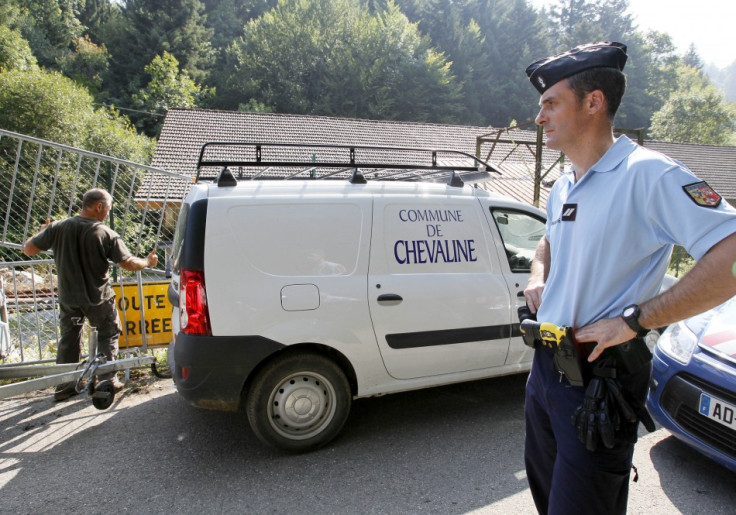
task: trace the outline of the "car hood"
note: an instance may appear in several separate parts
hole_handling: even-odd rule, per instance
[[[717,354],[736,364],[736,296],[725,303],[702,315],[689,319],[687,325],[698,337],[698,346],[705,351]]]

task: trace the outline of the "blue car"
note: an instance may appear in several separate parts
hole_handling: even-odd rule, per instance
[[[658,340],[654,349],[653,372],[647,406],[654,419],[678,438],[698,451],[733,471],[736,471],[736,296],[725,303],[702,314],[668,327]]]

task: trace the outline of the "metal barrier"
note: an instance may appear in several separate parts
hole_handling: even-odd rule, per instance
[[[24,242],[39,230],[44,221],[65,218],[77,214],[81,208],[81,195],[89,188],[104,187],[113,196],[113,207],[106,223],[121,236],[132,253],[141,257],[155,247],[159,249],[159,267],[132,274],[112,265],[111,275],[114,284],[127,289],[136,288],[141,299],[144,285],[153,280],[162,281],[182,194],[191,182],[191,177],[7,131],[0,129],[0,380],[18,372],[18,366],[43,365],[42,375],[60,372],[47,364],[54,361],[59,338],[56,270],[51,254],[41,254],[45,259],[29,259],[21,253]],[[145,331],[141,331],[142,342],[129,346],[125,334],[121,339],[121,347],[131,354],[148,351]],[[140,327],[145,328],[145,307],[140,303]]]

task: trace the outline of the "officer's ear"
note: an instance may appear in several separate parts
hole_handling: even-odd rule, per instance
[[[606,113],[607,107],[607,100],[604,94],[600,89],[596,89],[586,95],[584,99],[583,104],[584,108],[591,114],[595,114],[599,112]]]

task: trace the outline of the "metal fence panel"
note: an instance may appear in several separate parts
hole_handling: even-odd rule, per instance
[[[27,363],[54,359],[58,340],[58,307],[56,297],[56,271],[51,254],[40,254],[41,259],[29,259],[22,252],[23,243],[40,229],[45,220],[56,220],[75,215],[80,211],[82,194],[92,187],[105,188],[113,196],[113,207],[106,223],[121,236],[132,253],[142,257],[154,247],[158,248],[159,266],[138,274],[127,272],[111,264],[113,282],[123,284],[162,280],[181,198],[169,196],[172,191],[179,196],[191,179],[187,176],[7,131],[0,130],[0,354],[2,363]],[[144,180],[157,185],[156,189],[144,186]]]

